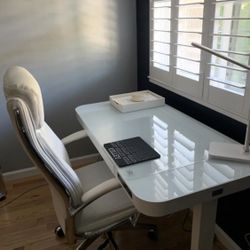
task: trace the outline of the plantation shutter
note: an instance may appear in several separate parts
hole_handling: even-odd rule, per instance
[[[195,97],[202,97],[203,85],[203,75],[201,61],[201,56],[202,52],[198,49],[192,47],[191,42],[195,41],[198,43],[203,43],[203,34],[204,12],[204,0],[179,0],[179,3],[175,6],[175,10],[176,16],[173,21],[175,27],[174,38],[174,72],[173,81],[175,84],[175,88],[183,92]]]
[[[178,0],[174,1],[166,0],[150,0],[150,70],[149,77],[150,81],[208,107],[237,119],[241,120],[248,119],[248,115],[250,106],[250,73],[245,69],[235,65],[220,58],[209,54],[196,48],[191,45],[192,42],[202,44],[224,55],[232,58],[244,64],[250,64],[250,0]]]
[[[214,5],[214,18],[211,19],[212,24],[212,29],[210,33],[212,43],[211,46],[214,50],[224,55],[232,58],[244,64],[249,64],[250,44],[250,1],[224,1],[218,0],[211,3]],[[241,67],[215,56],[210,56],[209,69],[207,77],[208,83],[208,102],[231,112],[242,115],[246,117],[248,113],[249,105],[249,82],[250,84],[249,72],[245,69]]]
[[[171,16],[172,12],[171,7],[171,0],[151,0],[150,3],[150,64],[150,78],[161,83],[170,85],[172,81],[171,78],[171,73],[172,69],[170,66],[171,54]]]

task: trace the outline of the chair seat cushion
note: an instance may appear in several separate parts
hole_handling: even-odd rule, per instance
[[[75,221],[77,234],[81,234],[85,232],[92,232],[99,229],[109,226],[116,222],[127,218],[131,215],[135,213],[136,211],[125,191],[121,188],[122,189],[117,189],[99,198],[93,202],[76,215]],[[81,182],[83,188],[85,192],[103,182],[114,177],[108,168],[106,164],[102,161],[77,169],[76,172]]]

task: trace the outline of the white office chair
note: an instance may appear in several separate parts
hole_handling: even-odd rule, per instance
[[[67,153],[63,143],[68,143],[80,138],[87,136],[84,131],[77,132],[61,141],[46,123],[44,119],[44,112],[42,96],[39,85],[32,75],[24,68],[15,66],[9,69],[4,76],[4,91],[7,101],[7,107],[13,125],[24,149],[32,161],[40,170],[49,185],[56,214],[60,227],[57,231],[59,235],[64,233],[67,238],[68,243],[73,244],[79,238],[83,239],[77,249],[85,249],[98,237],[103,233],[109,232],[113,229],[126,222],[130,221],[135,224],[138,214],[118,182],[113,176],[106,165],[103,161],[98,162],[73,170]],[[116,249],[115,242],[112,246]],[[108,234],[112,242],[110,233]]]

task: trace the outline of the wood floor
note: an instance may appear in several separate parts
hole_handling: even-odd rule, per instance
[[[0,250],[39,250],[43,249],[50,250],[59,249],[57,250],[75,249],[75,246],[68,246],[64,239],[57,239],[54,234],[54,228],[58,225],[56,219],[49,192],[48,187],[43,179],[39,177],[33,177],[24,179],[20,181],[13,181],[6,184],[8,192],[6,201],[0,201]],[[159,230],[159,237],[158,241],[153,241],[148,238],[146,230],[136,229],[118,231],[114,233],[114,237],[118,245],[121,250],[174,250],[186,250],[190,249],[191,225],[191,216],[190,211],[186,210],[174,214],[170,216],[161,218],[150,218],[142,217],[140,221],[143,222],[153,223],[157,225]],[[88,250],[95,250],[104,240],[100,238],[93,243]],[[226,250],[215,238],[214,250]],[[27,190],[31,190],[11,203],[8,203]]]

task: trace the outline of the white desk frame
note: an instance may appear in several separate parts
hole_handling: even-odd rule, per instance
[[[87,132],[89,137],[113,173],[120,181],[122,185],[127,192],[138,211],[149,216],[163,216],[187,208],[193,208],[192,242],[191,250],[212,250],[218,198],[243,190],[250,187],[250,168],[249,164],[225,161],[211,160],[206,157],[210,141],[233,142],[231,139],[210,128],[186,115],[166,105],[161,107],[127,113],[122,113],[118,111],[107,102],[78,106],[76,111],[79,121]],[[102,144],[136,136],[140,136],[161,154],[160,159],[134,165],[123,168],[119,168],[105,150]]]

